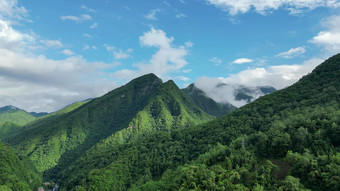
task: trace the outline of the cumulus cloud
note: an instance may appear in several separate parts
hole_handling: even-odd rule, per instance
[[[148,14],[144,16],[147,20],[157,20],[156,15],[156,14],[161,12],[163,10],[159,9],[153,9],[151,10],[150,10]]]
[[[166,77],[169,73],[180,70],[182,68],[187,64],[185,57],[188,53],[186,47],[182,46],[177,47],[173,45],[174,37],[168,37],[164,31],[151,28],[151,30],[145,33],[139,38],[141,46],[150,47],[155,47],[159,49],[157,51],[148,62],[135,63],[133,66],[138,69],[134,70],[121,70],[114,73],[114,76],[121,79],[126,79],[128,80],[147,73],[154,73],[160,77]]]
[[[0,98],[0,107],[6,105],[14,105],[29,111],[45,111],[50,112],[55,111],[73,102],[89,98],[100,96],[118,86],[111,81],[106,80],[108,75],[103,76],[106,69],[118,66],[115,63],[111,64],[100,62],[89,62],[80,56],[73,56],[71,50],[65,50],[62,52],[69,55],[68,59],[59,60],[55,60],[47,58],[36,51],[33,53],[29,47],[36,46],[38,42],[49,48],[62,48],[63,46],[61,42],[57,40],[42,39],[36,35],[30,35],[14,29],[11,23],[17,23],[18,19],[25,17],[26,9],[17,5],[17,1],[13,0],[2,0],[0,3],[0,87],[1,91]]]
[[[68,20],[73,21],[79,23],[86,21],[92,20],[92,17],[90,15],[86,14],[82,14],[81,16],[74,16],[70,15],[66,16],[62,16],[60,17],[62,21]]]
[[[335,8],[340,6],[340,2],[337,0],[241,0],[243,1],[237,0],[205,0],[210,4],[215,6],[227,12],[231,15],[243,14],[249,11],[254,11],[260,14],[267,14],[267,13],[280,8],[283,8],[287,10],[292,14],[300,13],[304,10],[312,10],[318,7],[333,7]]]
[[[0,101],[0,105],[6,105],[10,104],[31,111],[46,111],[51,112],[56,110],[73,102],[102,95],[118,85],[99,78],[101,70],[114,66],[100,62],[88,62],[81,57],[71,57],[64,60],[55,61],[47,58],[41,55],[28,55],[15,52],[10,50],[0,49],[0,86],[1,90]]]
[[[232,84],[238,83],[242,85],[255,86],[263,86],[268,85],[273,87],[277,89],[281,89],[290,85],[296,82],[303,76],[311,72],[317,65],[321,64],[325,60],[317,58],[316,58],[305,61],[303,64],[289,65],[284,65],[270,66],[267,68],[258,68],[248,69],[235,74],[229,75],[231,76],[227,78],[223,78],[223,82],[230,83],[234,83]]]
[[[292,48],[285,52],[282,52],[277,55],[279,57],[288,58],[292,58],[303,54],[307,51],[306,50],[304,46],[302,47]]]
[[[253,60],[248,58],[240,58],[235,60],[231,63],[234,64],[240,64],[249,63],[253,62]]]
[[[0,19],[11,18],[20,19],[27,15],[28,11],[23,6],[19,6],[17,0],[1,0],[0,3]]]
[[[340,21],[340,17],[339,15],[335,15],[324,19],[325,20],[321,21],[321,25],[327,29],[325,30],[320,32],[309,41],[309,42],[317,45],[324,48],[328,53],[329,54],[339,53],[340,51],[340,24],[339,26]]]
[[[17,50],[17,51],[22,49],[24,45],[30,43],[34,41],[34,39],[31,35],[23,33],[21,33],[18,31],[12,28],[12,27],[10,24],[10,22],[3,20],[0,19],[0,48],[10,49],[13,50]]]

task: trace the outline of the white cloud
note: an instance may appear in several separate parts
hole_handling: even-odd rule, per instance
[[[222,62],[222,60],[216,57],[214,57],[210,59],[210,62],[214,63],[214,65],[220,65]]]
[[[281,89],[290,85],[291,85],[297,81],[303,76],[307,74],[312,71],[315,67],[323,62],[323,59],[316,58],[304,62],[303,64],[289,65],[284,65],[270,66],[267,68],[260,68],[248,69],[232,75],[228,78],[224,78],[223,81],[227,83],[233,83],[250,86],[263,86],[267,85],[275,87],[277,89]]]
[[[83,4],[81,5],[81,9],[82,9],[89,12],[93,13],[97,13],[99,11],[89,8]]]
[[[95,46],[92,46],[93,51],[94,50],[95,50],[99,49]]]
[[[120,49],[117,51],[113,51],[113,55],[115,59],[126,59],[131,57],[130,53],[134,50],[132,49],[128,49],[125,51],[124,51]]]
[[[315,44],[324,48],[327,53],[331,55],[332,54],[339,53],[340,51],[340,24],[339,26],[340,20],[340,15],[336,15],[327,18],[322,21],[321,23],[327,30],[319,32],[317,35],[312,38],[309,42]]]
[[[0,105],[13,105],[31,111],[45,111],[52,112],[73,102],[93,97],[101,96],[108,91],[117,86],[117,84],[101,79],[100,74],[103,69],[115,66],[99,62],[88,62],[81,57],[71,57],[64,60],[55,61],[47,58],[41,55],[37,55],[18,53],[13,51],[0,48],[0,86],[1,90],[0,99]]]
[[[215,100],[216,102],[220,102],[224,103],[228,102],[237,107],[244,106],[247,102],[243,100],[244,101],[235,100],[235,92],[238,88],[243,86],[252,87],[263,86],[271,86],[277,89],[281,89],[291,85],[299,80],[300,78],[309,73],[318,65],[324,61],[321,59],[316,58],[304,62],[303,64],[295,65],[285,65],[271,66],[267,68],[260,68],[248,69],[232,75],[226,78],[222,77],[218,78],[201,77],[196,80],[195,83],[196,86],[206,92],[208,96]],[[255,98],[261,96],[261,92],[255,92]],[[228,84],[223,86],[219,84]]]
[[[108,45],[105,45],[106,49],[111,53],[112,53],[114,58],[117,59],[126,59],[131,57],[131,55],[130,55],[133,51],[134,50],[130,48],[126,50],[125,51],[121,49],[117,49],[116,47]]]
[[[141,46],[154,47],[158,48],[158,50],[152,57],[148,62],[137,63],[133,65],[138,70],[121,70],[114,73],[114,76],[121,79],[128,79],[128,80],[147,73],[154,73],[158,76],[167,78],[167,76],[172,72],[177,71],[184,67],[187,63],[184,57],[188,54],[187,50],[184,46],[176,47],[172,44],[174,37],[168,37],[164,31],[151,28],[151,30],[143,34],[144,35],[139,38]]]
[[[144,34],[144,35],[139,38],[140,42],[142,46],[155,47],[162,49],[170,48],[172,43],[174,39],[173,37],[168,38],[165,32],[161,30],[157,30],[153,28],[151,28],[151,30],[145,33]]]
[[[240,58],[235,60],[231,63],[236,64],[240,64],[249,63],[253,62],[253,60],[248,58]]]
[[[9,105],[14,105],[29,111],[45,111],[50,112],[55,111],[73,102],[86,99],[100,96],[118,86],[109,76],[106,72],[106,69],[112,68],[118,65],[117,63],[109,64],[101,62],[89,62],[80,56],[72,56],[72,51],[67,49],[62,51],[70,56],[66,59],[60,60],[55,60],[47,58],[43,55],[38,54],[38,49],[31,49],[31,47],[36,47],[38,43],[50,48],[62,48],[63,44],[57,40],[43,39],[37,35],[32,34],[27,34],[13,28],[11,23],[18,23],[18,19],[26,16],[27,12],[25,8],[18,6],[16,0],[0,0],[0,87],[1,91],[0,96],[0,106]],[[88,18],[85,15],[84,19]]]
[[[190,80],[191,79],[185,76],[177,76],[174,78],[182,81],[186,81],[185,82]]]
[[[90,27],[92,29],[97,28],[98,27],[98,23],[97,22],[93,23]]]
[[[90,46],[89,45],[86,45],[81,49],[85,51],[85,50],[89,50],[90,48]]]
[[[229,103],[235,106],[236,107],[240,107],[248,103],[244,100],[239,101],[235,99],[235,95],[234,95],[236,88],[237,90],[238,85],[233,84],[233,85],[228,84],[228,85],[221,86],[222,83],[223,85],[223,80],[216,78],[211,78],[203,76],[195,80],[195,86],[204,91],[208,96],[214,100],[219,103]]]
[[[279,57],[288,58],[292,58],[300,55],[305,53],[306,51],[305,47],[304,46],[302,47],[298,47],[289,49],[288,51],[279,53],[277,56]]]
[[[193,70],[191,69],[183,69],[182,72],[185,73],[189,73]]]
[[[78,23],[80,23],[86,21],[92,20],[92,17],[90,15],[86,14],[83,14],[80,16],[79,17],[70,15],[66,16],[61,16],[60,18],[63,20],[69,20],[74,21]]]
[[[69,49],[65,49],[62,51],[60,51],[64,54],[70,56],[74,55],[74,53]]]
[[[185,46],[188,47],[193,47],[195,45],[190,41],[189,41],[185,43]]]
[[[58,40],[49,40],[45,39],[47,40],[40,40],[40,42],[49,48],[62,48],[63,46],[63,44]]]
[[[148,14],[144,16],[147,20],[157,20],[156,15],[156,14],[161,12],[163,10],[159,9],[153,9],[151,10],[150,10]]]
[[[339,0],[241,0],[243,1],[237,0],[205,0],[209,3],[227,12],[231,15],[243,14],[249,11],[254,11],[260,14],[267,14],[267,13],[280,8],[283,8],[287,10],[292,14],[297,14],[305,10],[312,10],[318,7],[330,7],[334,8],[340,6]]]
[[[165,1],[163,1],[164,4],[170,7],[172,7],[172,6],[169,2]]]
[[[89,38],[93,38],[92,35],[85,33],[84,32],[83,36]]]
[[[186,18],[188,16],[182,13],[178,13],[180,14],[176,14],[175,17],[179,19],[184,18]]]
[[[18,4],[17,0],[1,0],[0,3],[0,19],[10,18],[21,19],[22,17],[27,15],[28,11],[22,6],[18,6]]]
[[[5,21],[0,19],[0,48],[2,48],[14,50],[14,49],[17,50],[21,49],[25,44],[30,43],[34,41],[34,38],[28,34],[21,33],[18,31],[12,28],[12,27],[9,22]]]

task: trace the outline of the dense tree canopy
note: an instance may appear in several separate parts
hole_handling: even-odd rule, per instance
[[[335,190],[340,190],[340,154],[339,150],[340,124],[340,54],[329,59],[319,66],[311,73],[292,86],[265,96],[227,115],[208,122],[212,118],[195,105],[191,99],[182,93],[172,81],[163,84],[155,75],[147,75],[111,92],[53,120],[39,122],[8,140],[18,151],[21,156],[27,156],[40,171],[45,173],[45,179],[60,180],[60,190],[216,190]]]

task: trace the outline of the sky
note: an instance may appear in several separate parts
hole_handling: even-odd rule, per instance
[[[172,79],[181,89],[192,83],[203,89],[210,89],[206,86],[220,83],[239,84],[249,86],[257,86],[268,85],[280,89],[291,85],[310,72],[319,64],[331,56],[340,52],[340,0],[144,0],[117,0],[113,1],[105,0],[60,0],[56,1],[48,0],[0,0],[0,106],[11,105],[30,111],[43,112],[53,112],[77,101],[100,96],[126,83],[130,80],[147,73],[154,73],[164,81]]]

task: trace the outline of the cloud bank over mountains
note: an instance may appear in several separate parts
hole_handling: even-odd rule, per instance
[[[98,40],[98,35],[92,32],[106,26],[96,19],[101,13],[99,9],[93,9],[81,4],[78,12],[61,13],[55,17],[60,23],[81,26],[88,30],[78,34],[90,42],[75,45],[68,42],[61,37],[49,38],[43,36],[27,26],[34,22],[30,16],[30,12],[16,0],[0,0],[0,107],[6,105],[13,105],[31,111],[44,111],[51,112],[61,108],[73,102],[100,96],[130,80],[144,74],[154,73],[164,80],[175,79],[187,84],[196,79],[197,86],[211,93],[212,97],[222,102],[231,98],[234,87],[227,87],[217,90],[209,89],[208,85],[222,83],[252,86],[261,86],[268,85],[280,89],[289,86],[308,73],[329,56],[340,51],[340,15],[335,15],[323,18],[319,23],[320,27],[305,44],[298,44],[267,56],[269,61],[262,65],[255,65],[260,58],[241,53],[237,54],[238,59],[227,59],[220,57],[224,55],[207,55],[206,63],[199,63],[221,68],[228,64],[232,67],[243,67],[241,71],[230,74],[225,67],[225,74],[220,77],[201,77],[205,73],[196,75],[197,69],[196,63],[191,61],[193,57],[207,53],[202,50],[212,49],[201,42],[193,41],[189,35],[185,36],[177,35],[175,30],[168,26],[154,24],[168,14],[165,8],[155,8],[139,15],[145,23],[143,30],[137,31],[132,38],[135,45],[122,48],[118,45],[96,44],[90,43]],[[339,0],[244,0],[207,0],[200,3],[230,17],[234,17],[238,15],[253,12],[267,16],[274,11],[280,9],[285,9],[292,15],[322,7],[333,8],[340,8]],[[323,56],[318,55],[303,62],[293,62],[289,65],[270,63],[271,58],[284,60],[296,58],[302,58],[310,51],[311,47],[316,47],[323,51]],[[87,59],[85,54],[105,49],[112,59],[108,61],[96,61],[102,58]],[[193,16],[183,11],[175,10],[176,15],[175,20],[187,20]],[[132,61],[140,51],[144,53],[144,49],[146,53],[140,60]],[[47,50],[52,50],[56,58],[47,54]],[[233,103],[237,106],[245,104],[237,101]],[[182,6],[191,4],[187,1]],[[125,7],[128,13],[130,8]],[[168,2],[167,7],[172,7]],[[78,51],[76,46],[80,47]]]

